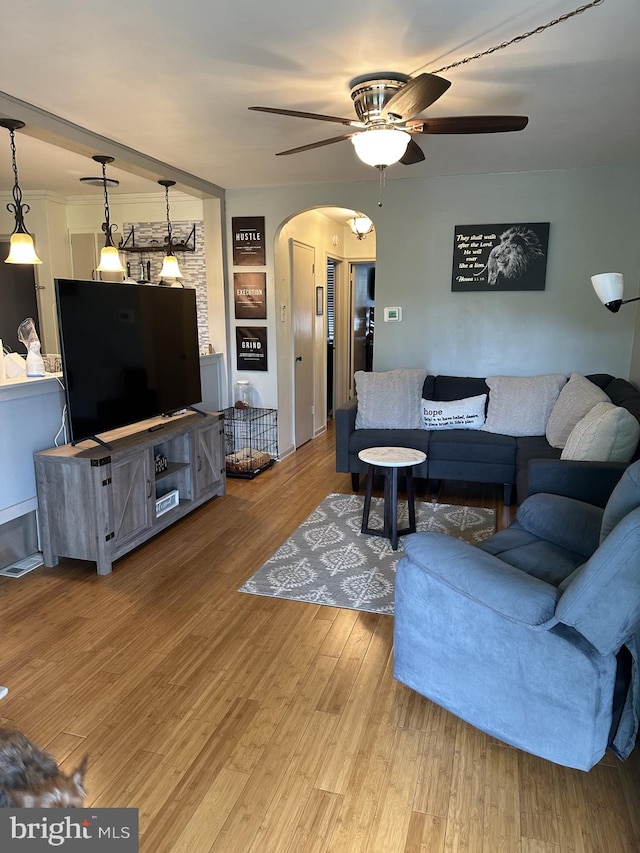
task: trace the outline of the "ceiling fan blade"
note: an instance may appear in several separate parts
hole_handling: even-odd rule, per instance
[[[403,156],[400,160],[401,163],[405,165],[410,165],[425,160],[425,156],[420,146],[412,139],[411,139]]]
[[[326,121],[338,123],[349,126],[360,127],[366,126],[359,121],[338,117],[301,111],[257,106],[250,106],[249,110],[257,111],[281,115]]]
[[[386,103],[382,114],[385,118],[390,114],[407,119],[419,114],[444,94],[451,84],[448,80],[429,73],[423,73],[412,79],[405,85]]]
[[[275,156],[281,156],[298,153],[335,143],[348,139],[355,135],[355,133],[349,133],[317,142],[301,146],[284,151],[278,152]]]
[[[418,132],[430,134],[469,134],[507,132],[524,130],[528,123],[528,116],[496,116],[486,115],[480,116],[444,117],[421,120],[419,124],[406,128],[411,132]]]

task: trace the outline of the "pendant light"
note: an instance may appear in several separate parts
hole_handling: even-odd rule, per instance
[[[361,213],[357,213],[355,217],[348,219],[348,224],[352,232],[357,238],[359,240],[363,240],[367,234],[373,230],[373,223],[370,218]]]
[[[165,190],[165,195],[167,223],[166,251],[160,274],[161,280],[174,280],[178,278],[182,278],[182,274],[180,270],[173,246],[172,233],[172,227],[170,219],[169,192],[169,187],[174,186],[176,181],[163,179],[157,181]]]
[[[113,157],[105,155],[95,155],[91,158],[102,165],[102,178],[89,177],[81,178],[81,182],[96,186],[102,186],[104,191],[104,202],[105,220],[102,225],[102,229],[105,234],[105,246],[101,249],[100,262],[96,269],[100,272],[126,272],[121,262],[118,250],[113,242],[112,233],[117,229],[117,225],[111,225],[110,218],[108,195],[108,186],[116,187],[120,184],[116,179],[106,178],[106,164],[114,161]]]
[[[26,228],[24,221],[24,214],[29,212],[30,206],[22,203],[22,193],[18,181],[18,172],[16,160],[15,131],[24,127],[24,122],[14,119],[4,118],[0,120],[0,126],[10,131],[11,145],[12,165],[14,176],[13,203],[7,204],[7,209],[15,215],[15,227],[10,239],[10,252],[4,263],[23,264],[41,264],[42,262],[36,254],[32,237]]]

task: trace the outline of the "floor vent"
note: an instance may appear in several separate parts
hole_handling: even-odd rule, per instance
[[[0,570],[0,575],[10,577],[20,577],[40,566],[43,565],[43,558],[41,553],[36,553],[9,565]]]

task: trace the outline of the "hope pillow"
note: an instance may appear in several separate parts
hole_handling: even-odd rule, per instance
[[[480,429],[484,423],[485,419],[486,393],[477,396],[451,401],[436,401],[422,399],[421,410],[422,428],[432,430],[457,429]]]

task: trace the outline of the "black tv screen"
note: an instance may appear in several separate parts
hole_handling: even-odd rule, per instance
[[[68,421],[73,442],[160,415],[170,415],[202,400],[195,290],[189,289],[111,282],[56,279],[55,286]]]

